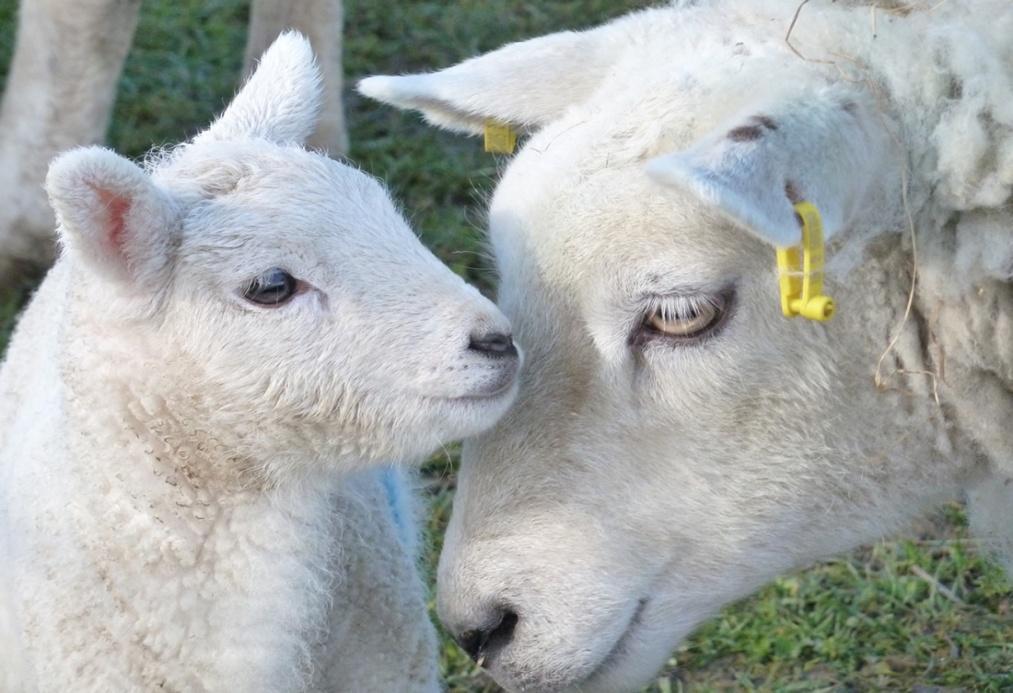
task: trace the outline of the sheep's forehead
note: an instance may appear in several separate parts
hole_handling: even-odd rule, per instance
[[[519,166],[507,174],[490,210],[492,240],[506,284],[525,276],[538,276],[542,283],[566,291],[599,292],[605,288],[623,292],[655,289],[716,286],[735,271],[735,265],[750,245],[743,232],[730,226],[714,211],[696,199],[647,178],[641,160],[618,166],[610,165],[608,150],[576,151],[569,160],[559,152],[559,161],[548,161],[538,153],[529,164],[519,159]]]
[[[504,176],[490,209],[491,237],[507,284],[516,270],[536,266],[558,286],[602,282],[630,268],[666,266],[673,283],[712,284],[718,275],[734,273],[736,263],[751,262],[743,253],[757,248],[743,232],[722,221],[714,210],[648,178],[643,169],[648,159],[681,149],[734,118],[751,105],[759,85],[768,80],[773,92],[784,79],[813,79],[802,62],[784,55],[783,38],[771,39],[769,33],[672,32],[664,23],[680,13],[645,14],[642,23],[625,27],[631,45],[591,99],[573,106],[564,116],[535,134],[514,160]]]
[[[759,93],[776,93],[787,83],[818,78],[816,71],[784,49],[783,33],[770,30],[770,18],[759,26],[742,22],[718,28],[704,25],[715,22],[715,14],[688,13],[683,10],[647,12],[631,18],[637,20],[616,27],[625,47],[592,96],[571,108],[561,125],[566,128],[588,125],[586,136],[593,143],[610,142],[613,156],[626,152],[635,156],[650,156],[684,146],[756,100]]]

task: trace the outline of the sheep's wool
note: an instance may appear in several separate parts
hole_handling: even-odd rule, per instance
[[[699,0],[631,14],[599,27],[532,38],[427,74],[369,77],[358,86],[365,95],[422,113],[436,125],[478,135],[490,121],[527,134],[504,170],[489,205],[489,236],[501,279],[497,298],[528,354],[516,405],[495,428],[467,443],[438,576],[440,616],[449,631],[462,636],[511,614],[512,631],[495,636],[487,662],[491,675],[506,689],[598,693],[640,690],[697,624],[779,575],[896,532],[946,499],[965,497],[975,539],[1013,570],[1013,42],[1013,4],[1005,0],[959,0],[879,3],[823,0]],[[775,250],[802,238],[794,204],[804,201],[818,207],[827,237],[825,291],[838,305],[830,322],[783,317]]]

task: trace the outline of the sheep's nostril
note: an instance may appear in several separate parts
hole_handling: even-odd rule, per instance
[[[479,335],[472,335],[469,342],[468,349],[493,358],[515,356],[517,356],[517,351],[510,335],[498,332],[491,332]]]
[[[473,661],[477,661],[480,655],[482,645],[485,641],[484,632],[472,630],[464,633],[456,638],[457,643]]]
[[[500,613],[499,620],[489,628],[466,631],[456,638],[457,642],[466,653],[480,666],[484,664],[486,659],[505,647],[512,639],[518,620],[517,614],[510,610],[505,610]]]

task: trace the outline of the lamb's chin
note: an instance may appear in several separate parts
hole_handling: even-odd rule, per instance
[[[418,451],[418,455],[424,456],[440,446],[483,433],[496,424],[512,405],[516,395],[516,384],[497,393],[485,396],[439,397],[424,397],[418,402],[417,429],[420,435],[412,436],[409,431],[405,437],[407,446],[428,446],[426,450]]]
[[[495,425],[511,406],[516,398],[517,384],[513,384],[491,395],[477,396],[469,396],[430,400],[436,410],[440,412],[440,417],[446,417],[448,424],[457,426],[457,430],[453,432],[452,439],[458,439],[473,436],[483,432]]]
[[[322,423],[326,431],[319,440],[314,439],[315,451],[326,466],[331,467],[337,462],[345,470],[358,470],[378,464],[421,462],[444,446],[483,433],[494,425],[508,410],[516,396],[516,384],[512,383],[498,391],[483,396],[471,395],[447,397],[401,392],[397,407],[379,406],[368,398],[360,400],[360,412],[368,412],[365,418],[370,423],[367,432],[359,421],[350,426],[337,411]]]

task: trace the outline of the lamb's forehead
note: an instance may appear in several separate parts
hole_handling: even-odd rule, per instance
[[[386,200],[387,196],[382,186],[373,178],[352,167],[315,152],[294,146],[279,145],[260,140],[229,142],[204,142],[184,146],[152,158],[148,163],[148,168],[156,182],[185,197],[189,194],[207,199],[230,194],[255,194],[262,197],[290,197],[294,194],[293,204],[299,203],[299,195],[326,195],[338,200],[345,198],[356,201],[365,198],[377,197]]]
[[[367,223],[371,220],[382,221],[397,215],[385,188],[375,179],[354,168],[323,155],[297,147],[276,145],[266,142],[223,142],[184,147],[149,163],[149,169],[156,182],[171,192],[192,216],[204,218],[213,213],[234,214],[244,209],[252,221],[257,213],[275,218],[303,219],[308,222],[329,220]]]
[[[291,265],[303,268],[333,261],[361,247],[389,247],[391,238],[398,238],[405,223],[383,186],[377,180],[352,167],[320,154],[297,147],[249,141],[200,144],[175,151],[151,163],[152,176],[180,203],[182,216],[177,263],[197,268],[198,273],[220,271],[234,279],[254,266]]]

